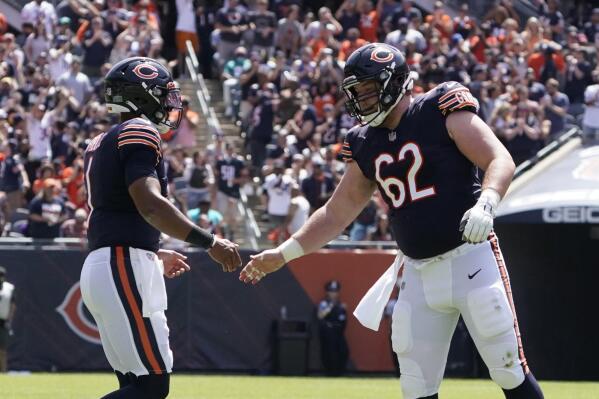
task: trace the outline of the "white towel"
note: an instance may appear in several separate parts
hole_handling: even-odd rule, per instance
[[[164,266],[162,262],[155,253],[139,249],[136,249],[137,257],[138,262],[133,263],[135,275],[142,300],[142,309],[143,317],[150,317],[153,313],[163,311],[167,309],[167,297],[165,283],[163,275],[164,271]]]
[[[399,250],[393,263],[368,291],[357,306],[353,313],[360,323],[364,326],[375,331],[378,331],[384,310],[388,302],[396,282],[400,266],[402,264],[404,256]]]

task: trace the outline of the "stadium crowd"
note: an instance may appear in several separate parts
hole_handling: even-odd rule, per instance
[[[205,75],[222,79],[226,116],[240,124],[249,157],[237,155],[234,147],[219,136],[209,148],[196,150],[195,132],[199,117],[184,99],[185,115],[179,130],[166,137],[164,150],[172,200],[198,224],[228,237],[235,222],[239,193],[257,180],[268,217],[276,227],[269,237],[277,243],[299,228],[310,212],[327,202],[344,170],[340,155],[345,134],[355,123],[343,107],[344,94],[339,90],[344,62],[352,52],[366,42],[387,42],[403,51],[416,79],[415,94],[424,93],[442,81],[455,80],[467,86],[480,103],[480,114],[509,149],[518,164],[573,124],[580,125],[588,138],[599,134],[599,70],[595,59],[599,45],[599,9],[588,9],[587,2],[560,4],[555,0],[536,0],[539,15],[522,21],[508,0],[502,0],[479,21],[471,17],[465,4],[453,19],[440,1],[428,15],[408,0],[346,0],[327,6],[300,0],[269,1],[265,0],[210,2],[176,1],[177,21],[166,35],[160,5],[148,0],[124,2],[120,0],[62,1],[55,7],[48,1],[33,0],[24,6],[22,31],[14,35],[4,27],[0,42],[0,232],[35,237],[84,236],[89,208],[85,202],[83,152],[89,140],[116,122],[104,107],[101,78],[115,61],[137,55],[159,58],[176,43],[177,54],[161,61],[178,73],[176,66],[185,52],[185,40],[190,40],[198,54]],[[384,201],[375,196],[346,233],[353,240],[391,240]]]

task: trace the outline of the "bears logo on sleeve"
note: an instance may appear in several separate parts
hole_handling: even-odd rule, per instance
[[[468,88],[455,83],[454,87],[438,98],[438,107],[444,116],[446,116],[455,111],[461,110],[465,110],[478,113],[479,106],[478,102],[470,92]],[[448,88],[452,86],[447,85]]]

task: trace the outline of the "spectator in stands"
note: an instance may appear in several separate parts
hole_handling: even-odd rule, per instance
[[[74,217],[66,220],[61,224],[60,229],[60,236],[70,238],[85,238],[87,235],[88,224],[87,220],[88,216],[86,209],[80,208],[74,212]]]
[[[584,26],[584,32],[586,36],[588,42],[593,45],[597,48],[599,47],[599,8],[593,8],[590,21],[586,22]]]
[[[197,55],[200,50],[200,45],[197,33],[196,20],[196,15],[193,0],[176,0],[177,21],[175,30],[179,69],[181,71],[185,70],[184,59],[187,52],[186,42],[190,41],[192,47]]]
[[[350,29],[356,29],[359,24],[360,18],[360,14],[357,9],[357,0],[344,0],[340,6],[335,13],[335,17],[343,28],[343,32],[338,37],[343,38],[349,39],[349,33]],[[360,34],[358,29],[358,38]],[[350,55],[346,54],[346,58]]]
[[[371,240],[373,235],[377,229],[377,204],[371,199],[361,212],[353,223],[350,233],[350,241],[356,241]]]
[[[235,51],[233,58],[226,62],[222,75],[223,83],[223,101],[225,105],[225,116],[230,117],[234,116],[235,108],[234,101],[238,102],[240,101],[239,95],[240,87],[239,78],[246,72],[253,68],[254,66],[248,57],[246,47],[239,46]],[[238,98],[234,100],[232,91],[238,92],[235,93]]]
[[[361,0],[358,4],[358,8],[361,13],[358,27],[360,31],[360,37],[369,42],[377,42],[377,32],[381,15],[380,14],[382,7],[382,0],[378,0],[377,8],[375,8],[371,0]]]
[[[192,163],[186,170],[184,174],[187,182],[187,207],[190,209],[197,207],[199,201],[205,198],[209,197],[209,192],[210,188],[214,183],[214,173],[211,165],[207,160],[203,153],[199,151],[194,151],[192,158]]]
[[[389,44],[397,48],[401,49],[404,53],[406,50],[407,43],[413,43],[416,51],[423,52],[426,48],[426,41],[422,33],[414,29],[409,28],[409,23],[407,18],[400,18],[397,24],[398,29],[388,33],[385,39],[385,43]]]
[[[586,143],[599,140],[599,69],[595,69],[592,73],[592,77],[594,84],[588,86],[584,92],[585,108],[582,124],[583,130],[583,139]]]
[[[550,43],[543,43],[529,56],[528,65],[533,68],[535,75],[535,79],[544,84],[549,78],[559,79],[561,73],[565,73],[565,61],[561,53],[561,48],[558,44],[549,42]]]
[[[301,46],[303,35],[303,25],[299,22],[300,6],[293,4],[290,7],[286,18],[279,20],[276,33],[276,46],[283,51],[288,59],[292,59],[292,57],[298,53]]]
[[[271,11],[268,10],[268,0],[256,0],[256,10],[250,12],[248,17],[249,25],[250,40],[252,51],[256,51],[264,57],[268,58],[272,56],[274,51],[274,36],[277,25],[276,15]]]
[[[423,21],[423,20],[421,11],[413,5],[415,1],[409,0],[401,0],[401,8],[392,13],[385,12],[384,9],[384,14],[390,23],[389,27],[391,31],[399,29],[399,21],[401,18],[405,18],[411,23],[415,20]]]
[[[576,117],[584,112],[584,92],[587,86],[592,83],[591,73],[592,69],[591,64],[587,61],[584,48],[577,44],[571,48],[573,53],[566,56],[566,62],[567,68],[566,72],[564,92],[568,97],[570,101],[569,113]]]
[[[169,142],[169,145],[187,148],[194,148],[197,144],[196,135],[198,126],[200,122],[199,114],[191,110],[190,107],[189,98],[185,96],[182,96],[182,104],[183,110],[181,122],[173,137]]]
[[[220,237],[224,237],[223,230],[223,217],[221,213],[210,207],[211,202],[206,196],[198,202],[197,208],[191,209],[187,212],[187,216],[195,223],[199,226],[207,230]]]
[[[257,83],[250,87],[248,98],[253,107],[248,124],[249,151],[251,156],[254,172],[258,170],[263,165],[266,158],[266,145],[271,142],[273,134],[274,114],[273,101],[276,97],[276,90],[272,83],[268,83],[266,88],[261,89]]]
[[[334,189],[334,179],[329,175],[324,173],[323,168],[324,164],[320,158],[314,158],[312,161],[312,171],[311,175],[303,180],[301,184],[302,191],[310,204],[312,212],[321,207],[328,201]]]
[[[285,229],[285,223],[288,214],[291,201],[291,195],[292,187],[294,182],[291,176],[284,174],[284,160],[278,159],[274,161],[273,172],[265,177],[265,181],[263,185],[263,202],[266,203],[266,207],[270,222],[273,226],[272,234],[268,236],[272,237],[273,244],[277,245],[288,238]]]
[[[129,23],[130,13],[129,11],[121,7],[121,3],[120,0],[106,0],[107,8],[99,13],[104,21],[104,30],[110,33],[113,41],[116,40],[119,33],[126,29]]]
[[[86,203],[86,198],[84,184],[84,164],[81,156],[73,161],[72,165],[63,169],[61,174],[62,184],[65,187],[68,201],[75,209],[85,207]]]
[[[294,181],[291,187],[291,198],[287,215],[284,224],[284,230],[289,237],[300,229],[306,222],[310,214],[310,205],[306,198],[304,197],[298,184]]]
[[[90,98],[93,90],[90,80],[87,74],[81,71],[82,67],[82,59],[74,55],[71,60],[70,70],[59,77],[56,83],[59,86],[67,87],[79,104],[86,104]]]
[[[21,160],[20,156],[16,153],[17,149],[17,142],[13,139],[4,143],[2,151],[3,157],[0,166],[0,190],[6,194],[6,217],[10,218],[14,210],[23,206],[24,194],[30,187],[29,179]]]
[[[43,25],[46,32],[51,32],[57,19],[56,13],[53,3],[43,0],[32,0],[23,6],[21,13],[21,17],[22,23],[29,23],[33,26]]]
[[[545,118],[551,122],[551,127],[549,133],[550,137],[553,138],[559,133],[563,131],[566,125],[566,118],[570,103],[568,97],[563,93],[559,91],[559,82],[555,79],[552,78],[547,80],[546,85],[546,90],[547,94],[540,99],[540,105],[543,109]]]
[[[29,207],[29,221],[28,232],[30,237],[35,238],[55,238],[60,236],[60,226],[67,218],[64,201],[58,195],[61,189],[60,184],[56,179],[46,179],[44,182],[44,187],[41,193],[32,200]]]
[[[46,163],[41,165],[37,172],[37,177],[34,181],[32,187],[32,192],[35,196],[42,191],[44,186],[44,181],[49,178],[56,178],[56,172],[52,164]]]
[[[304,97],[304,103],[301,107],[295,114],[292,119],[289,119],[286,123],[284,129],[296,137],[296,149],[300,152],[307,148],[308,144],[315,132],[317,121],[317,117],[316,112],[313,106],[307,103],[308,99]]]
[[[214,208],[218,210],[224,217],[224,221],[226,229],[226,237],[231,240],[233,237],[233,228],[239,216],[238,209],[238,202],[241,196],[240,189],[241,185],[246,182],[248,173],[242,158],[236,154],[232,144],[226,142],[225,147],[225,152],[221,158],[216,162],[215,175],[217,183],[217,190]]]
[[[541,23],[549,30],[551,40],[559,43],[563,41],[564,37],[565,20],[563,15],[559,9],[560,4],[558,0],[547,0],[545,4],[543,0],[539,5],[539,13],[541,16]]]
[[[51,34],[46,29],[45,24],[42,23],[34,25],[33,31],[27,38],[23,49],[26,56],[27,62],[35,62],[41,54],[48,51],[51,47]]]
[[[228,7],[223,7],[218,12],[216,18],[215,28],[219,30],[219,40],[217,49],[221,66],[224,66],[229,60],[233,58],[235,52],[242,40],[242,35],[248,28],[248,24],[245,7],[240,6],[238,0],[228,0]]]
[[[336,20],[331,11],[328,7],[321,7],[318,11],[318,20],[310,22],[307,26],[304,37],[305,41],[308,42],[318,37],[323,29],[328,28],[333,35],[339,35],[344,30],[340,23]]]
[[[7,370],[7,352],[9,337],[13,334],[12,327],[12,322],[16,309],[16,302],[15,289],[14,285],[6,281],[6,269],[0,265],[0,373],[5,373]]]
[[[108,60],[112,50],[113,42],[112,36],[108,31],[104,30],[104,23],[101,17],[94,17],[91,22],[91,29],[88,28],[85,33],[82,45],[83,49],[85,50],[82,63],[82,69],[85,75],[95,79],[100,77],[100,67]],[[138,19],[137,23],[142,25],[142,19]]]
[[[339,61],[344,61],[357,49],[366,43],[365,39],[360,38],[360,30],[354,27],[347,30],[346,40],[342,41],[341,44],[338,57]]]

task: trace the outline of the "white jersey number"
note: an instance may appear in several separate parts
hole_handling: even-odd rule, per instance
[[[407,175],[408,191],[410,199],[413,202],[436,194],[434,186],[418,189],[416,182],[417,174],[422,166],[423,162],[423,157],[417,144],[409,142],[400,149],[397,161],[400,162],[404,160],[407,152],[413,153],[413,162],[408,171]],[[404,182],[396,177],[388,177],[383,179],[380,174],[382,165],[393,163],[394,159],[389,153],[381,153],[375,160],[375,177],[380,186],[395,208],[399,208],[404,204],[406,197],[406,188]]]

